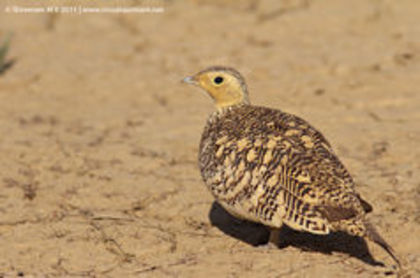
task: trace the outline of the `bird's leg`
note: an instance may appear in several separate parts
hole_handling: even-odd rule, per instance
[[[260,245],[261,248],[267,249],[271,249],[278,248],[279,237],[280,233],[280,229],[278,228],[270,228],[269,240],[268,241],[266,244]]]
[[[270,228],[270,232],[269,239],[267,243],[261,246],[262,247],[272,249],[272,248],[281,249],[286,247],[290,245],[291,243],[289,238],[293,236],[292,232],[293,231],[288,228],[283,226],[284,227],[274,228]]]
[[[273,248],[277,248],[278,246],[280,233],[280,229],[278,228],[272,228],[271,230],[270,228],[270,233],[268,243],[267,242],[268,247]]]

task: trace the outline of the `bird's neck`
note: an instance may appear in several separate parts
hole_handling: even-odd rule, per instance
[[[219,110],[223,109],[240,105],[243,105],[250,104],[247,91],[239,90],[229,90],[222,93],[218,91],[211,92],[209,93],[212,98],[213,98],[215,105]]]

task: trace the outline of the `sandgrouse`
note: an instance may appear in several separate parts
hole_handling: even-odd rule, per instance
[[[241,74],[233,68],[221,67],[217,66],[208,68],[192,76],[185,78],[184,82],[196,85],[206,91],[215,102],[217,110],[209,116],[203,132],[199,148],[199,166],[204,182],[219,204],[235,217],[263,224],[271,228],[269,243],[277,244],[279,228],[284,224],[296,230],[317,234],[327,234],[333,231],[342,231],[354,236],[367,238],[383,247],[399,265],[399,261],[393,250],[366,219],[365,215],[373,210],[371,205],[361,198],[355,189],[355,182],[347,170],[337,157],[329,143],[322,134],[301,118],[275,109],[251,105],[249,101],[247,87]]]

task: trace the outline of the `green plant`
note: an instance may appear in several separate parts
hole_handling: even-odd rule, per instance
[[[6,57],[9,50],[10,42],[12,35],[9,33],[6,37],[3,42],[0,46],[0,74],[4,73],[7,69],[11,67],[14,62],[14,60],[7,60],[7,57]]]

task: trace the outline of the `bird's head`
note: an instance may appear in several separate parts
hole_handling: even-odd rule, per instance
[[[240,73],[234,69],[220,66],[214,66],[216,67],[211,67],[199,72],[192,76],[187,77],[182,80],[186,83],[195,85],[205,90],[214,101],[217,108],[223,108],[240,104],[249,104],[247,88],[244,80]]]

